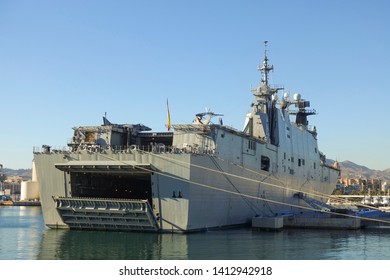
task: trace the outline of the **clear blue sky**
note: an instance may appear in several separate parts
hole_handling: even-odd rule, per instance
[[[0,0],[0,100],[1,108],[0,161],[6,168],[31,168],[32,149],[47,144],[56,147],[65,146],[73,132],[72,127],[83,125],[100,125],[105,111],[112,122],[123,123],[142,123],[156,130],[166,130],[166,99],[169,98],[172,124],[191,122],[195,114],[207,108],[224,115],[225,124],[241,129],[253,98],[249,88],[259,83],[260,74],[256,69],[263,56],[263,40],[269,40],[269,58],[275,69],[270,83],[282,84],[291,95],[299,92],[319,114],[310,118],[310,124],[317,125],[319,148],[330,159],[349,160],[379,171],[390,167],[390,101],[389,92],[390,70],[390,1],[337,1],[272,1],[266,0],[238,1],[220,0],[174,1],[170,0],[158,1],[100,1],[96,0],[34,1]]]

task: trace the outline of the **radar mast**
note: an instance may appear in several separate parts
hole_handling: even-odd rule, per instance
[[[269,71],[273,70],[273,65],[269,66],[268,64],[267,51],[267,47],[268,41],[264,41],[264,58],[262,67],[258,66],[258,70],[262,72],[263,73],[263,77],[261,81],[262,85],[264,85],[268,87],[268,75]]]

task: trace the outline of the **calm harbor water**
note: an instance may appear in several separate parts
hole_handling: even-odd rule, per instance
[[[390,260],[390,229],[384,229],[348,231],[342,230],[317,230],[285,229],[279,232],[263,232],[253,231],[248,228],[206,232],[190,234],[167,234],[83,231],[55,230],[46,229],[44,225],[40,207],[10,207],[0,206],[0,260],[94,260],[98,259],[107,260],[162,260],[254,260],[258,259],[271,260]]]

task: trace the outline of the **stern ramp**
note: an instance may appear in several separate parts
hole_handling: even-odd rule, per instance
[[[159,231],[158,225],[148,200],[127,200],[113,199],[97,198],[53,197],[56,204],[56,208],[64,223],[68,225],[70,229],[100,230],[131,231]]]

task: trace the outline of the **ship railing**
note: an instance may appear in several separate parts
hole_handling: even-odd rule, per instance
[[[214,154],[214,150],[210,149],[211,148],[206,148],[199,146],[193,147],[189,145],[185,147],[181,148],[170,146],[161,145],[153,146],[147,145],[149,146],[137,146],[137,149],[143,151],[147,152],[160,154],[161,153],[171,153],[178,154],[182,153],[191,154]]]
[[[215,150],[205,147],[193,147],[189,146],[182,148],[175,147],[162,144],[144,145],[138,145],[124,146],[116,145],[108,146],[104,148],[98,145],[91,145],[85,144],[84,146],[80,146],[72,151],[80,151],[84,150],[90,153],[103,153],[108,150],[110,150],[114,153],[132,153],[136,150],[143,152],[154,153],[159,154],[168,153],[181,154],[179,153],[194,154],[214,154]],[[40,154],[69,153],[70,151],[69,147],[53,147],[45,145],[41,147],[33,147],[33,154]]]
[[[45,145],[44,145],[41,147],[34,146],[33,148],[33,152],[34,154],[45,153],[65,153],[69,152],[69,148],[67,147],[53,147]]]
[[[133,151],[137,150],[146,152],[161,153],[171,153],[173,149],[173,147],[171,146],[167,146],[163,144],[158,144],[154,145],[141,145],[121,146],[111,146],[110,148],[113,152],[118,153],[130,153]]]

